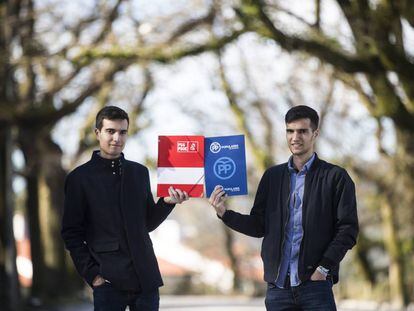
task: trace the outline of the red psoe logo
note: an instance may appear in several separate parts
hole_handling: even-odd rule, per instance
[[[194,153],[199,151],[198,142],[199,141],[178,141],[177,144],[177,152],[180,153]]]

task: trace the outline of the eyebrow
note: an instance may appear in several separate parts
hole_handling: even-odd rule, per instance
[[[105,131],[114,131],[127,132],[128,130],[127,129],[123,129],[117,130],[113,128],[106,128]]]
[[[286,128],[286,131],[306,131],[312,129],[310,128],[304,128],[296,129]]]

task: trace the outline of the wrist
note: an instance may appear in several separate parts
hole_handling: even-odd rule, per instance
[[[216,211],[219,216],[222,217],[223,217],[223,216],[226,211],[226,209],[223,210],[217,209],[217,211]]]
[[[105,284],[105,280],[101,275],[97,275],[94,279],[92,283],[93,286],[98,286],[103,284],[104,282]]]
[[[176,204],[172,201],[171,197],[164,197],[161,199],[165,202],[164,203],[172,205],[174,205]]]
[[[322,266],[318,266],[316,269],[317,271],[325,277],[327,277],[328,273],[329,273],[329,269],[326,268]]]
[[[321,266],[325,268],[330,270],[330,271],[335,267],[338,265],[332,260],[327,257],[323,257],[321,261],[319,262],[319,266]]]

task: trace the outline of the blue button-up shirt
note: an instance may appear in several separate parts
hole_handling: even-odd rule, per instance
[[[290,189],[289,212],[289,220],[285,230],[285,234],[282,257],[279,269],[279,274],[275,284],[280,288],[284,288],[286,278],[288,273],[290,273],[290,282],[291,286],[297,286],[301,283],[298,274],[298,265],[301,241],[303,237],[302,214],[302,208],[304,192],[305,180],[306,175],[310,168],[315,158],[315,153],[312,156],[303,167],[301,171],[299,172],[294,168],[292,156],[288,162],[288,166],[290,174]]]

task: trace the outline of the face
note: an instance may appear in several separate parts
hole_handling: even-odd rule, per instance
[[[113,120],[103,119],[103,123],[101,130],[95,129],[96,136],[99,142],[100,148],[100,154],[103,158],[112,159],[118,158],[121,154],[122,150],[124,149],[127,138],[128,121],[124,119],[123,120],[119,119]]]
[[[291,152],[294,156],[301,156],[305,157],[310,156],[314,151],[314,144],[319,133],[318,129],[314,131],[311,127],[311,123],[310,119],[306,118],[307,119],[299,119],[286,124],[286,136],[288,145]]]

